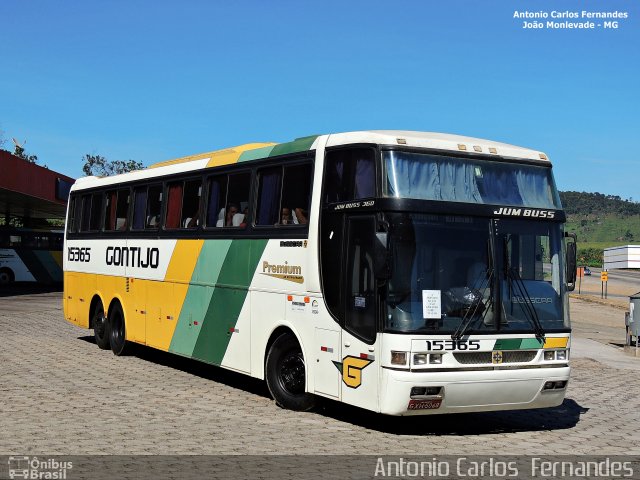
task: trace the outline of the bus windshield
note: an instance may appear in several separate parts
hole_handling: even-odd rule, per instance
[[[518,163],[494,162],[478,159],[466,159],[456,157],[394,150],[383,152],[385,169],[385,194],[389,197],[447,201],[484,204],[519,206],[556,209],[561,209],[559,196],[549,167]]]
[[[561,225],[555,222],[481,218],[414,213],[388,214],[390,229],[390,251],[393,271],[387,286],[385,326],[386,331],[455,333],[464,322],[466,333],[527,332],[544,334],[545,331],[569,328],[568,310],[564,300],[564,267]],[[430,309],[425,308],[426,303],[430,303]]]

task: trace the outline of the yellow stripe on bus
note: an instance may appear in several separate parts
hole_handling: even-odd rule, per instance
[[[276,145],[275,143],[251,143],[211,153],[211,160],[208,162],[207,167],[212,167],[236,163],[243,152],[260,148]]]
[[[568,338],[566,337],[562,337],[558,338],[546,338],[544,345],[545,350],[546,349],[555,348],[566,348],[566,347],[568,343]]]
[[[205,240],[178,240],[175,247],[163,282],[152,281],[147,284],[147,342],[157,348],[168,351],[189,286],[196,263]]]

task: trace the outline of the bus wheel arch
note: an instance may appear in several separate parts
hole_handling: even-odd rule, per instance
[[[107,327],[110,346],[113,353],[118,356],[126,355],[130,349],[130,342],[126,340],[126,323],[124,310],[120,301],[118,298],[114,298],[109,305],[107,320]]]
[[[307,411],[313,408],[315,404],[315,395],[306,392],[307,370],[301,344],[296,336],[290,328],[281,326],[272,333],[267,344],[265,355],[265,372],[264,376],[271,395],[279,406],[296,411]]]
[[[12,283],[15,279],[15,275],[13,271],[9,268],[7,267],[2,267],[4,268],[0,268],[0,286],[8,285],[8,284]]]
[[[110,343],[107,317],[102,299],[98,294],[95,294],[91,301],[89,311],[89,328],[94,329],[94,336],[96,343],[100,349],[110,349]]]

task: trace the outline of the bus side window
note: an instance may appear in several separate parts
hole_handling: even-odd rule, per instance
[[[200,207],[200,201],[202,186],[201,179],[189,180],[185,182],[182,205],[181,220],[180,224],[182,228],[194,228],[199,225]]]
[[[103,195],[98,193],[94,193],[91,198],[91,209],[89,225],[89,229],[92,231],[98,231],[100,228],[100,223],[102,211],[102,203]]]
[[[105,231],[126,230],[127,226],[127,220],[129,201],[129,189],[121,189],[107,192],[106,197],[105,208],[106,210],[104,227]]]
[[[136,230],[140,230],[145,228],[145,221],[147,201],[147,187],[139,187],[134,189],[133,214],[132,225],[132,229]]]
[[[74,195],[71,200],[71,203],[69,209],[69,214],[68,225],[69,225],[68,232],[75,232],[79,230],[80,215],[81,209],[81,198],[76,195]]]
[[[168,184],[167,203],[167,207],[164,225],[166,229],[176,229],[180,227],[180,223],[182,206],[183,186],[183,181],[178,182],[173,182]]]
[[[310,163],[283,167],[272,167],[259,170],[259,181],[258,200],[256,218],[256,225],[299,225],[308,224],[312,169]]]
[[[162,189],[162,185],[153,185],[148,188],[147,197],[146,215],[145,228],[150,229],[158,229],[160,224],[160,220],[162,205],[162,198],[163,194]]]
[[[105,214],[104,231],[112,231],[115,229],[116,219],[117,193],[116,191],[110,191],[106,193],[104,205],[105,210]]]
[[[227,202],[224,226],[229,227],[238,227],[242,228],[246,227],[246,216],[248,212],[248,202],[251,183],[251,174],[248,172],[245,173],[231,174],[229,176]]]
[[[117,199],[116,220],[116,230],[126,230],[128,225],[127,224],[128,215],[129,199],[130,194],[129,189],[122,189],[118,191]]]
[[[80,231],[85,232],[89,230],[90,221],[91,205],[91,195],[84,195],[81,197],[82,203],[82,215],[80,225]]]
[[[206,227],[220,227],[224,226],[225,212],[227,185],[227,178],[226,174],[221,176],[211,177],[209,180],[208,189],[207,216]]]
[[[371,148],[361,147],[329,151],[326,156],[324,186],[325,184],[324,197],[325,203],[332,203],[363,199],[375,196],[375,150]]]
[[[284,168],[284,177],[282,191],[282,201],[281,208],[290,208],[293,224],[301,225],[308,224],[309,218],[309,211],[311,195],[312,175],[312,167],[310,163],[305,164],[290,166]]]
[[[281,209],[283,210],[288,207],[281,206],[282,178],[282,167],[272,167],[259,170],[259,179],[258,200],[255,224],[264,226],[281,224],[288,221],[281,217]],[[290,206],[289,208],[289,217],[290,215]]]

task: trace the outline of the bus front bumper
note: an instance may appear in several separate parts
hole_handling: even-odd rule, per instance
[[[558,406],[563,402],[570,373],[570,366],[552,368],[505,369],[501,370],[429,372],[401,371],[383,368],[380,410],[382,414],[397,415],[419,415],[541,408]],[[416,395],[414,388],[419,389],[423,387],[442,387],[437,395]],[[548,388],[548,381],[560,386],[564,381],[564,388]]]

